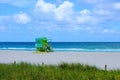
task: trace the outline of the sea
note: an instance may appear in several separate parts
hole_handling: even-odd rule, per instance
[[[50,46],[52,47],[55,52],[120,52],[120,42],[49,42]],[[33,51],[37,50],[35,48],[35,42],[0,42],[0,50],[18,50],[29,51]]]

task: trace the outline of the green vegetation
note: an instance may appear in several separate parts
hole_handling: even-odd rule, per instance
[[[86,65],[80,64],[69,64],[63,63],[57,66],[49,65],[37,65],[24,63],[20,63],[18,64],[0,64],[0,80],[120,80],[120,70],[111,70],[107,71],[99,69],[93,66]]]

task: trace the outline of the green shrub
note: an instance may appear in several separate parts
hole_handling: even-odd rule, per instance
[[[34,65],[25,63],[21,62],[23,63],[13,64],[0,64],[0,80],[120,80],[120,70],[113,70],[105,71],[95,67],[96,66],[92,66],[81,64],[71,64],[63,63],[59,65],[55,66],[56,65],[43,65],[45,66],[38,65]]]

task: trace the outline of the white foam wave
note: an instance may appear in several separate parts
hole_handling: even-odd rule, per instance
[[[53,48],[54,51],[69,51],[67,52],[71,51],[82,52],[80,51],[91,52],[98,52],[96,51],[103,52],[120,52],[120,49],[100,49],[98,48],[94,49],[80,48]],[[20,48],[10,47],[6,48],[8,47],[2,47],[4,48],[0,48],[0,50],[35,50],[35,48],[28,48],[24,47]]]
[[[55,51],[84,51],[89,52],[87,51],[98,52],[96,51],[103,52],[113,52],[111,51],[115,52],[119,52],[120,50],[120,49],[89,49],[77,48],[54,48]]]
[[[13,47],[9,47],[7,48],[0,48],[2,50],[35,50],[35,48],[17,48]]]
[[[84,50],[86,49],[78,48],[52,48],[56,51],[79,51]]]

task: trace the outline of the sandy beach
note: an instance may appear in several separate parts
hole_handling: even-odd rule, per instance
[[[49,64],[55,65],[59,64],[63,62],[68,63],[79,63],[93,65],[98,67],[104,69],[104,66],[107,65],[107,68],[110,69],[120,69],[120,62],[119,64],[120,58],[120,52],[55,52],[43,54],[37,53],[32,52],[34,51],[22,51],[6,50],[0,50],[0,63],[14,63],[12,62],[16,61],[16,63],[23,62],[25,62],[33,64],[42,64],[44,61],[44,64],[50,65]]]

